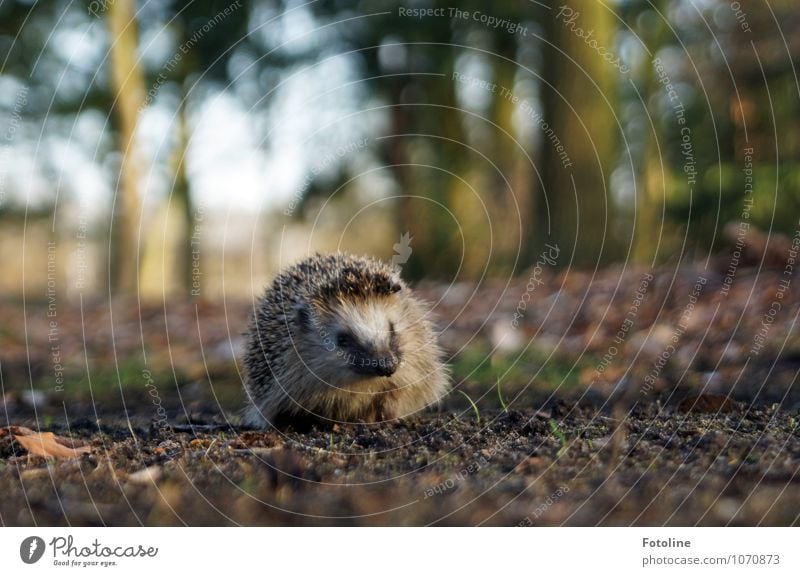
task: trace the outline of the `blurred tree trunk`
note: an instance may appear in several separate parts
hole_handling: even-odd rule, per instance
[[[434,103],[443,107],[429,109],[428,132],[436,132],[430,128],[440,125],[442,140],[433,140],[437,153],[435,166],[448,170],[451,174],[441,171],[434,171],[434,186],[429,195],[450,209],[457,222],[441,207],[428,203],[432,213],[431,223],[435,231],[435,244],[429,247],[430,258],[439,274],[446,279],[453,279],[460,273],[461,277],[478,278],[490,253],[491,239],[488,233],[488,227],[478,197],[484,197],[484,191],[475,189],[475,166],[483,163],[466,145],[462,114],[456,94],[456,84],[453,80],[457,51],[453,48],[446,50],[446,55],[441,61],[441,72],[445,74],[442,89]]]
[[[476,211],[468,207],[473,199],[471,193],[456,176],[467,179],[466,168],[471,154],[462,144],[464,140],[461,118],[452,77],[455,64],[456,49],[442,46],[444,53],[437,60],[437,70],[444,76],[434,84],[428,79],[415,85],[409,83],[406,95],[401,94],[393,113],[394,135],[419,134],[424,136],[393,136],[391,158],[397,164],[410,164],[395,168],[396,177],[402,188],[400,192],[402,196],[397,214],[397,224],[400,234],[410,232],[412,255],[403,268],[403,275],[409,278],[434,277],[451,279],[458,269],[471,272],[470,264],[480,261],[483,247],[460,235],[458,226],[463,224],[468,234],[477,233],[462,221],[455,222],[446,209],[450,209],[457,218],[472,218]],[[480,224],[485,229],[485,220]]]
[[[154,214],[149,217],[142,245],[139,268],[142,279],[138,284],[141,297],[161,300],[170,297],[188,298],[192,296],[193,249],[200,249],[202,225],[197,228],[197,238],[193,238],[194,228],[189,183],[186,172],[186,155],[188,143],[186,100],[187,95],[183,93],[176,112],[173,126],[175,141],[170,160],[170,167],[173,177],[170,193],[158,207]],[[199,296],[199,286],[195,294]]]
[[[414,193],[411,183],[411,171],[409,154],[410,138],[402,135],[413,132],[410,122],[411,114],[400,98],[407,83],[402,77],[389,80],[397,87],[390,91],[392,98],[391,116],[392,120],[392,136],[389,140],[389,159],[394,177],[399,187],[397,200],[398,208],[396,212],[396,232],[398,236],[407,232],[411,233],[411,226],[419,217],[414,210],[419,208],[420,200],[411,197]],[[412,252],[412,258],[403,264],[403,276],[407,278],[417,278],[424,275],[417,258],[413,258]],[[411,244],[412,248],[418,244],[423,244],[428,241],[419,230],[415,229],[412,235]]]
[[[613,198],[607,186],[615,158],[618,131],[611,106],[615,105],[615,87],[619,70],[594,49],[592,41],[612,52],[616,51],[615,42],[616,19],[610,9],[595,0],[567,0],[545,18],[546,37],[553,45],[544,47],[544,81],[551,83],[542,87],[545,125],[540,125],[542,144],[541,152],[544,187],[538,199],[536,212],[541,242],[557,243],[560,249],[560,264],[592,266],[601,260],[605,263],[619,254],[619,247],[612,233],[615,215]],[[590,43],[585,39],[591,30]]]
[[[138,63],[138,34],[135,16],[136,7],[134,0],[116,0],[109,5],[107,22],[109,27],[111,47],[111,78],[115,101],[115,110],[119,127],[118,136],[122,159],[115,200],[111,245],[111,284],[113,292],[132,293],[137,290],[137,272],[138,268],[137,243],[141,214],[139,165],[136,153],[136,131],[138,116],[145,97],[144,79]]]
[[[189,142],[188,131],[188,123],[186,106],[188,96],[185,91],[185,83],[181,83],[183,91],[177,115],[177,142],[173,157],[174,172],[175,176],[170,201],[170,213],[181,219],[177,227],[183,231],[178,240],[177,253],[179,262],[173,278],[173,283],[178,289],[182,297],[191,294],[192,286],[192,261],[193,209],[190,192],[190,187],[186,171],[186,157]]]
[[[661,88],[651,57],[642,61],[636,74],[644,88],[641,92],[645,103],[645,113],[650,122],[645,141],[640,175],[637,179],[634,243],[632,254],[635,263],[655,265],[658,255],[658,251],[662,243],[667,225],[664,218],[664,211],[666,207],[667,181],[669,175],[665,169],[668,165],[664,156],[664,151],[659,149],[659,143],[663,142],[659,111],[646,103],[655,102],[652,95]],[[666,38],[667,27],[661,18],[653,18],[656,24],[648,30],[638,30],[639,37],[648,43],[648,47],[654,58]],[[652,6],[663,14],[665,7],[665,0],[655,0]]]
[[[497,40],[496,53],[509,59],[495,58],[493,69],[496,92],[493,96],[490,112],[491,119],[498,128],[492,128],[491,151],[486,151],[501,172],[491,174],[489,204],[492,209],[493,224],[496,228],[495,241],[495,251],[497,255],[493,260],[493,272],[503,275],[511,274],[516,263],[517,271],[536,260],[529,253],[536,239],[532,233],[535,227],[527,226],[528,219],[533,209],[532,197],[531,168],[524,155],[515,125],[514,116],[520,106],[502,92],[501,87],[514,93],[517,70],[515,38],[508,33]]]
[[[659,141],[659,131],[656,125],[654,131],[645,143],[644,158],[638,185],[635,221],[634,246],[632,253],[633,261],[639,264],[655,265],[660,242],[663,237],[665,223],[663,218],[666,198],[666,180],[668,175],[664,168],[664,159],[659,153],[657,145]]]

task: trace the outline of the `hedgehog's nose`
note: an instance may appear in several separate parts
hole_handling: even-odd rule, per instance
[[[397,360],[393,357],[378,358],[375,368],[375,373],[380,376],[390,376],[396,372],[397,368]]]

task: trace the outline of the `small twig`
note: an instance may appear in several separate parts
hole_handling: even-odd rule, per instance
[[[212,447],[213,447],[217,440],[215,437],[210,444],[204,455],[204,458],[208,458],[208,455]]]
[[[232,425],[228,424],[184,424],[179,425],[171,425],[172,432],[184,432],[193,433],[199,431],[208,433],[232,429]]]
[[[252,447],[251,448],[237,449],[233,449],[229,451],[234,454],[241,455],[266,456],[277,450],[280,450],[280,448],[274,447]]]

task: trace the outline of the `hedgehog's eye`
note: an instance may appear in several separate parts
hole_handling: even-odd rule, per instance
[[[354,343],[354,338],[349,333],[345,332],[339,332],[336,339],[337,346],[344,348],[352,347]]]
[[[294,306],[294,309],[298,323],[303,329],[307,329],[309,327],[311,320],[310,315],[310,311],[306,303],[299,303]]]
[[[393,321],[390,321],[389,324],[389,332],[391,336],[394,336],[395,334],[395,325]]]

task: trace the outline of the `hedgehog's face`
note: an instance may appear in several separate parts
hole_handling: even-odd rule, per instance
[[[396,295],[346,301],[338,300],[332,305],[319,303],[298,306],[298,319],[306,336],[314,346],[318,355],[324,357],[324,363],[332,368],[331,379],[337,381],[392,376],[402,364],[402,354],[396,324],[400,319],[394,317]]]

